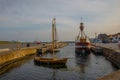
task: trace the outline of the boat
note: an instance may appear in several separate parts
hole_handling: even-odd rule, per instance
[[[41,44],[41,41],[34,41],[35,44]]]
[[[52,68],[52,69],[67,69],[67,67],[66,64],[63,63],[63,64],[62,63],[59,63],[59,66],[58,63],[57,64],[49,64],[49,62],[46,64],[46,62],[45,63],[42,62],[41,64],[39,61],[34,62],[34,63],[36,66],[42,66],[42,67],[46,67],[46,68]],[[49,65],[48,65],[49,64]]]
[[[98,46],[92,46],[91,49],[92,52],[96,54],[102,54],[103,52],[103,48]]]
[[[51,53],[54,51],[55,53],[60,52],[60,49],[56,49],[52,50],[54,49],[49,49],[48,52]]]
[[[56,26],[56,18],[54,18],[52,24],[52,25],[54,29],[53,28],[54,33],[52,33],[52,35],[54,38],[54,47],[52,49],[52,46],[49,50],[50,53],[54,52],[52,51],[56,52],[60,52],[59,46],[58,43],[59,43],[58,40],[58,36]]]
[[[54,58],[42,58],[38,56],[37,56],[34,58],[36,63],[45,64],[65,64],[67,60],[67,58],[60,58],[62,59]]]
[[[102,41],[101,40],[97,38],[97,33],[95,33],[94,45],[91,47],[91,51],[96,54],[102,54],[103,52],[103,48],[99,46],[95,45],[98,43],[102,43]]]
[[[89,53],[90,53],[91,44],[87,36],[85,35],[84,30],[83,22],[81,20],[79,33],[75,40],[75,53],[79,55],[85,55]]]
[[[55,53],[54,55],[55,51],[54,52],[55,48],[54,50],[55,46],[55,38],[56,32],[55,34],[56,24],[56,19],[55,17],[52,21],[52,54],[53,54],[52,58],[49,58],[36,55],[34,59],[34,62],[42,64],[66,64],[67,60],[67,58],[56,58]]]

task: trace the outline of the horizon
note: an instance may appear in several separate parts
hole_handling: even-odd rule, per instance
[[[68,0],[70,1],[60,0],[61,1],[55,0],[50,1],[48,0],[0,0],[0,41],[12,41],[12,40],[25,42],[40,41],[47,42],[51,42],[52,26],[52,20],[55,16],[56,18],[56,24],[58,35],[59,42],[60,41],[74,41],[76,36],[79,32],[79,28],[81,20],[82,17],[82,21],[84,24],[85,28],[84,30],[85,34],[91,38],[95,37],[95,33],[100,34],[100,33],[111,34],[119,33],[120,27],[120,9],[119,11],[120,4],[119,6],[120,1],[118,0],[112,1],[114,0],[108,0],[110,1],[105,0],[99,1],[101,0]]]

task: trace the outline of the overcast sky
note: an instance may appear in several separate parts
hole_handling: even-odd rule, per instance
[[[81,18],[83,18],[84,25],[85,27],[85,31],[86,35],[90,37],[94,37],[96,32],[97,34],[102,33],[113,34],[119,32],[120,32],[120,0],[0,0],[0,40],[8,40],[31,41],[36,41],[34,40],[41,41],[51,41],[51,38],[52,20],[55,16],[56,17],[56,21],[57,29],[59,40],[60,41],[67,40],[65,41],[75,40],[75,36],[78,34],[79,30],[79,25],[81,21]]]

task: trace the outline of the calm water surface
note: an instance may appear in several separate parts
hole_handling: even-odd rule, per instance
[[[63,48],[61,48],[60,52],[59,52],[55,54],[59,57],[67,57],[69,58],[67,62],[65,67],[57,69],[51,68],[48,66],[41,66],[35,65],[33,60],[34,56],[27,57],[24,59],[16,62],[7,66],[3,69],[2,68],[1,72],[5,72],[4,73],[0,75],[0,80],[97,80],[95,79],[104,75],[106,75],[116,70],[116,68],[107,60],[102,56],[100,55],[96,55],[92,53],[89,55],[85,57],[81,57],[79,56],[75,57],[75,52],[74,48],[75,48],[74,44],[69,44],[69,45]]]

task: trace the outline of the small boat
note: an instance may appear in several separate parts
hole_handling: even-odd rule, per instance
[[[66,64],[62,64],[60,62],[58,66],[58,64],[54,64],[44,63],[43,62],[41,63],[36,61],[33,63],[37,66],[41,66],[54,69],[67,69],[67,68]]]
[[[52,53],[53,51],[56,52],[60,52],[60,49],[56,49],[52,50],[54,49],[49,49],[48,52]]]
[[[84,29],[83,22],[81,22],[80,25],[80,30],[78,36],[76,37],[75,44],[75,52],[78,54],[83,55],[84,54],[85,55],[89,53],[90,53],[91,44],[88,38],[85,34],[83,30]]]
[[[52,42],[51,48],[47,51],[51,53],[54,51],[55,52],[60,52],[59,46],[58,43],[59,45],[57,32],[56,25],[56,19],[54,17],[52,24],[53,28],[52,33],[53,31],[52,35],[54,43]],[[54,44],[54,48],[53,46]]]
[[[103,53],[103,49],[101,47],[97,46],[92,46],[91,49],[92,52],[96,54],[102,54]]]
[[[103,48],[99,46],[96,45],[96,43],[102,43],[102,41],[101,40],[97,38],[97,33],[95,33],[94,45],[91,47],[91,51],[96,54],[102,54],[103,52]]]
[[[60,58],[62,59],[54,58],[42,58],[38,56],[34,56],[36,57],[34,59],[36,63],[45,64],[65,64],[67,62],[67,58]]]
[[[41,41],[34,41],[35,44],[41,44]]]
[[[52,58],[45,58],[44,56],[44,58],[41,56],[36,55],[34,59],[34,62],[41,64],[66,64],[67,60],[67,58],[56,58],[54,54],[55,53],[54,49],[55,51],[55,42],[56,28],[56,19],[54,18],[52,22],[52,50],[51,50],[53,54]],[[41,52],[40,51],[40,53],[41,53]]]

